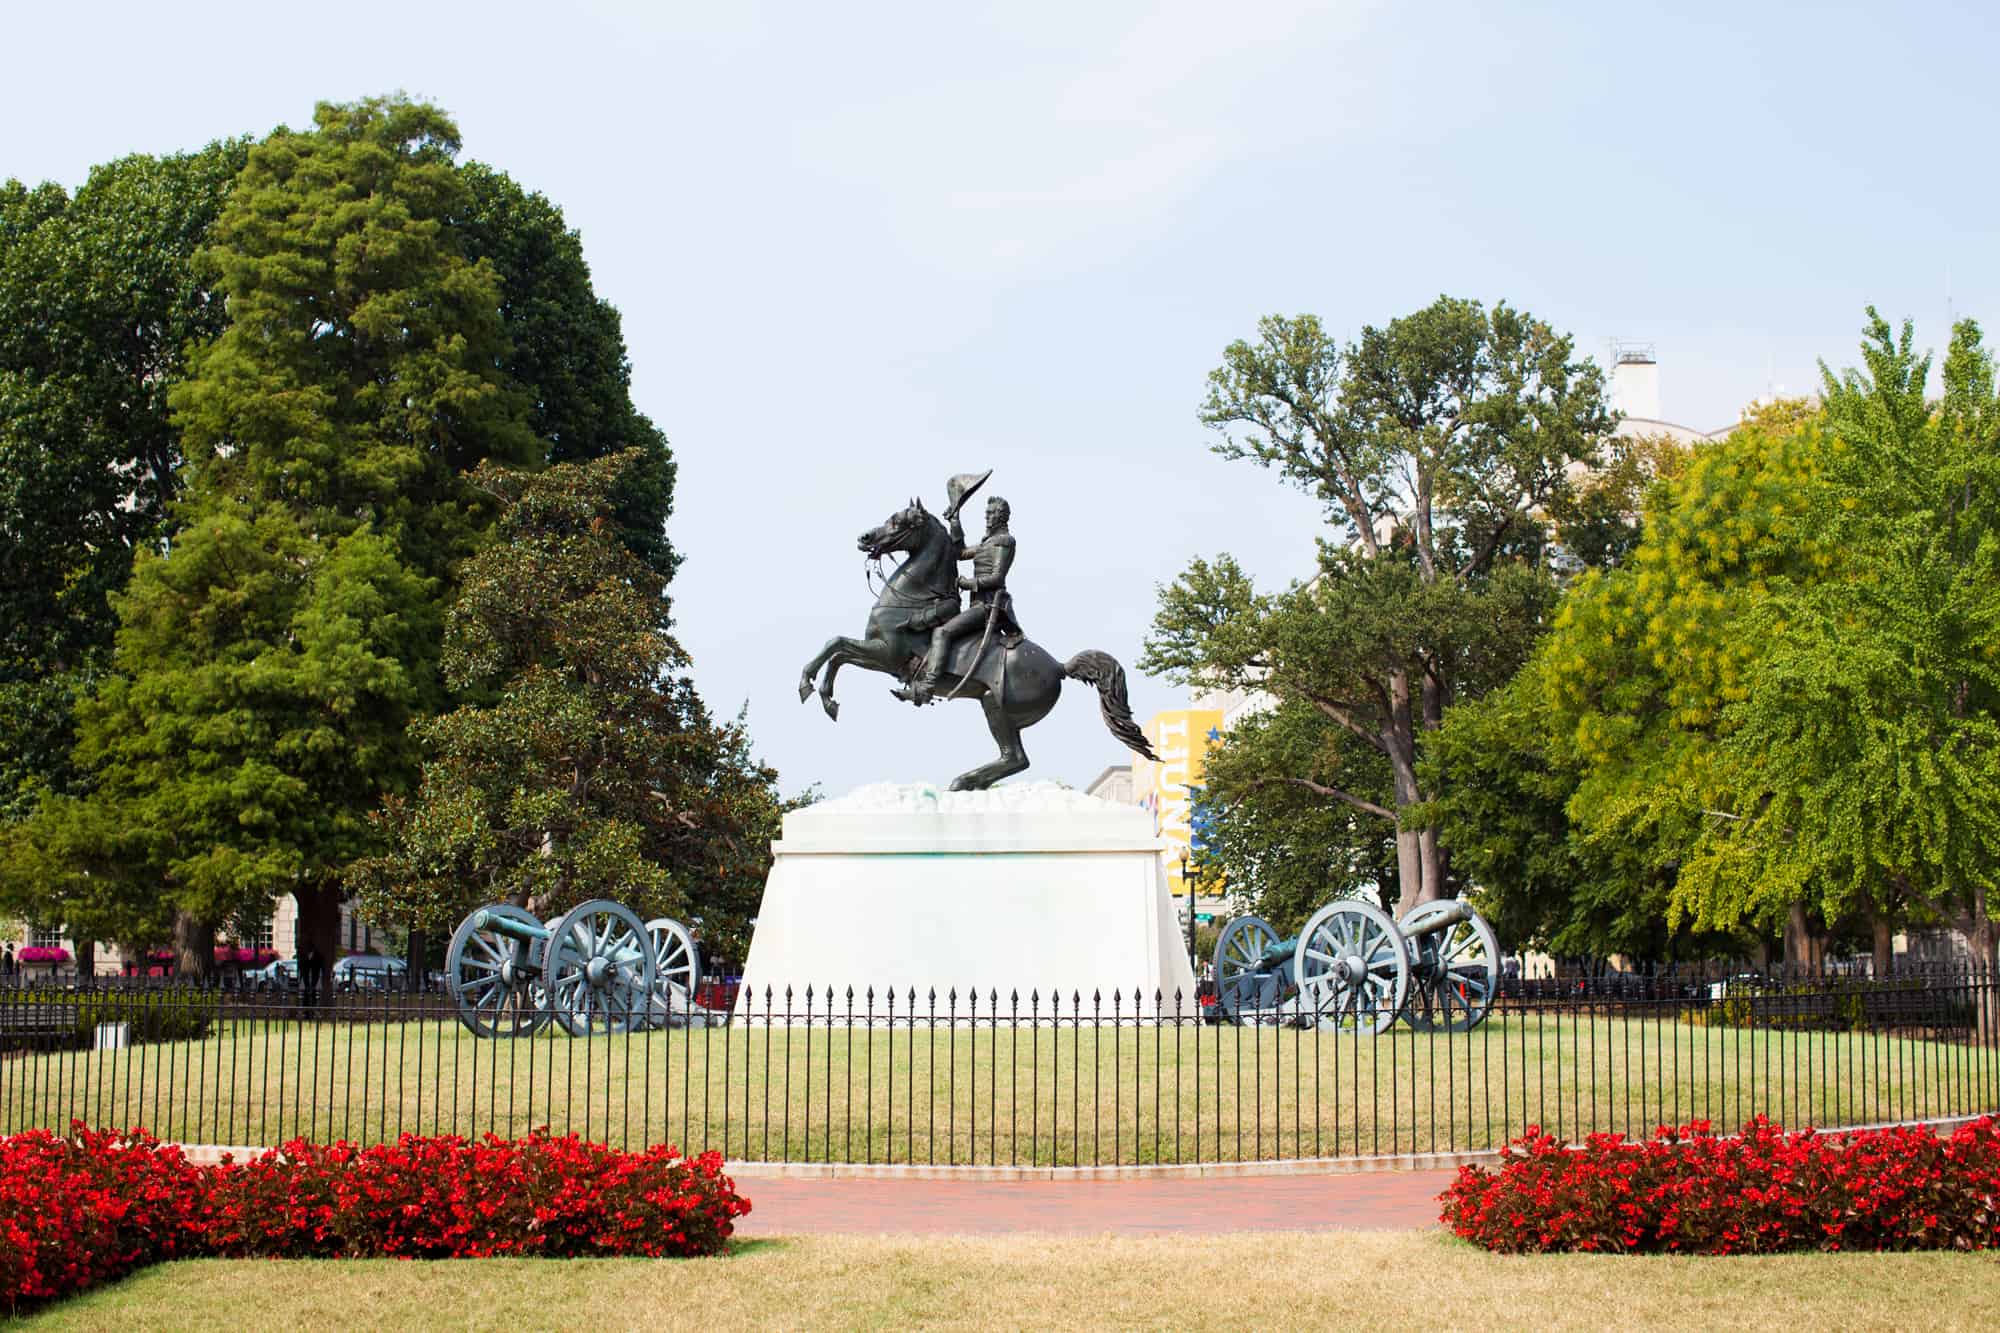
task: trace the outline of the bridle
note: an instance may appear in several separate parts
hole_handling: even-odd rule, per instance
[[[945,593],[934,591],[924,592],[913,600],[898,599],[884,603],[881,599],[888,593],[890,584],[914,556],[915,552],[907,552],[904,560],[885,574],[883,570],[883,560],[890,551],[898,548],[887,547],[874,554],[863,554],[864,584],[877,605],[908,608],[920,608],[945,598]],[[910,525],[898,522],[895,535],[901,537]],[[903,515],[897,514],[894,520],[900,520]]]

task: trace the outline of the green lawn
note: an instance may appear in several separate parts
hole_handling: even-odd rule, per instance
[[[1800,1255],[1719,1259],[1583,1256],[1495,1257],[1435,1233],[1328,1233],[1185,1237],[823,1238],[745,1243],[728,1257],[677,1261],[192,1261],[161,1266],[52,1308],[26,1324],[47,1329],[182,1329],[226,1322],[250,1328],[290,1327],[311,1312],[353,1324],[508,1330],[527,1328],[1090,1328],[1199,1329],[1381,1327],[1757,1329],[1846,1328],[1990,1329],[2000,1322],[2000,1262],[1977,1254]]]
[[[1422,1036],[1400,1027],[1379,1038],[1277,1029],[1104,1027],[943,1029],[791,1028],[660,1033],[636,1037],[475,1039],[452,1022],[296,1025],[241,1022],[222,1025],[206,1039],[98,1053],[64,1052],[0,1060],[0,1130],[63,1124],[73,1115],[98,1125],[143,1125],[179,1141],[263,1145],[295,1136],[373,1141],[404,1131],[519,1134],[540,1123],[628,1146],[665,1141],[745,1159],[1031,1164],[1150,1163],[1492,1148],[1534,1122],[1570,1136],[1706,1117],[1729,1127],[1760,1111],[1787,1125],[1829,1126],[2000,1109],[2000,1062],[1992,1048],[1878,1035],[1713,1028],[1642,1019],[1508,1016],[1462,1036]]]

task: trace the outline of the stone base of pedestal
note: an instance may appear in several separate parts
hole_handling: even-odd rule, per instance
[[[891,991],[900,1017],[915,992],[917,1017],[950,1015],[966,1018],[975,992],[981,1019],[1019,1014],[1024,1021],[1037,994],[1042,1018],[1060,994],[1062,1017],[1114,1014],[1151,1013],[1158,994],[1165,1012],[1196,1013],[1195,983],[1150,813],[1044,782],[966,793],[944,793],[926,784],[871,786],[786,816],[749,950],[737,1015],[754,1021],[788,1012],[800,1022],[811,987],[813,1017],[845,1015],[851,986],[855,1018],[865,1017],[872,987],[874,1017],[882,1018]]]

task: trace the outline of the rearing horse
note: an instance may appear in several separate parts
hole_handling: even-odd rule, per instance
[[[938,681],[938,698],[977,698],[1001,752],[999,759],[960,774],[951,784],[951,790],[979,790],[1030,766],[1019,733],[1045,717],[1056,704],[1066,677],[1096,686],[1104,722],[1118,740],[1148,759],[1158,760],[1131,713],[1122,666],[1106,652],[1085,649],[1061,665],[1031,639],[986,643],[985,635],[968,635],[955,643]],[[828,717],[838,719],[833,689],[839,668],[849,664],[895,676],[907,685],[922,667],[931,628],[958,610],[957,547],[944,523],[927,511],[920,499],[913,502],[858,538],[859,549],[872,559],[893,552],[909,553],[879,593],[862,638],[835,637],[803,668],[799,685],[801,703],[814,692],[814,676],[825,668],[816,688]]]

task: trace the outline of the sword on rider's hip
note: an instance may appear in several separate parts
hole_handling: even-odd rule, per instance
[[[1004,586],[993,590],[988,606],[988,612],[979,643],[968,665],[969,669],[959,675],[958,681],[944,697],[943,701],[949,701],[955,698],[981,662],[996,624],[1002,599],[1005,595]]]

